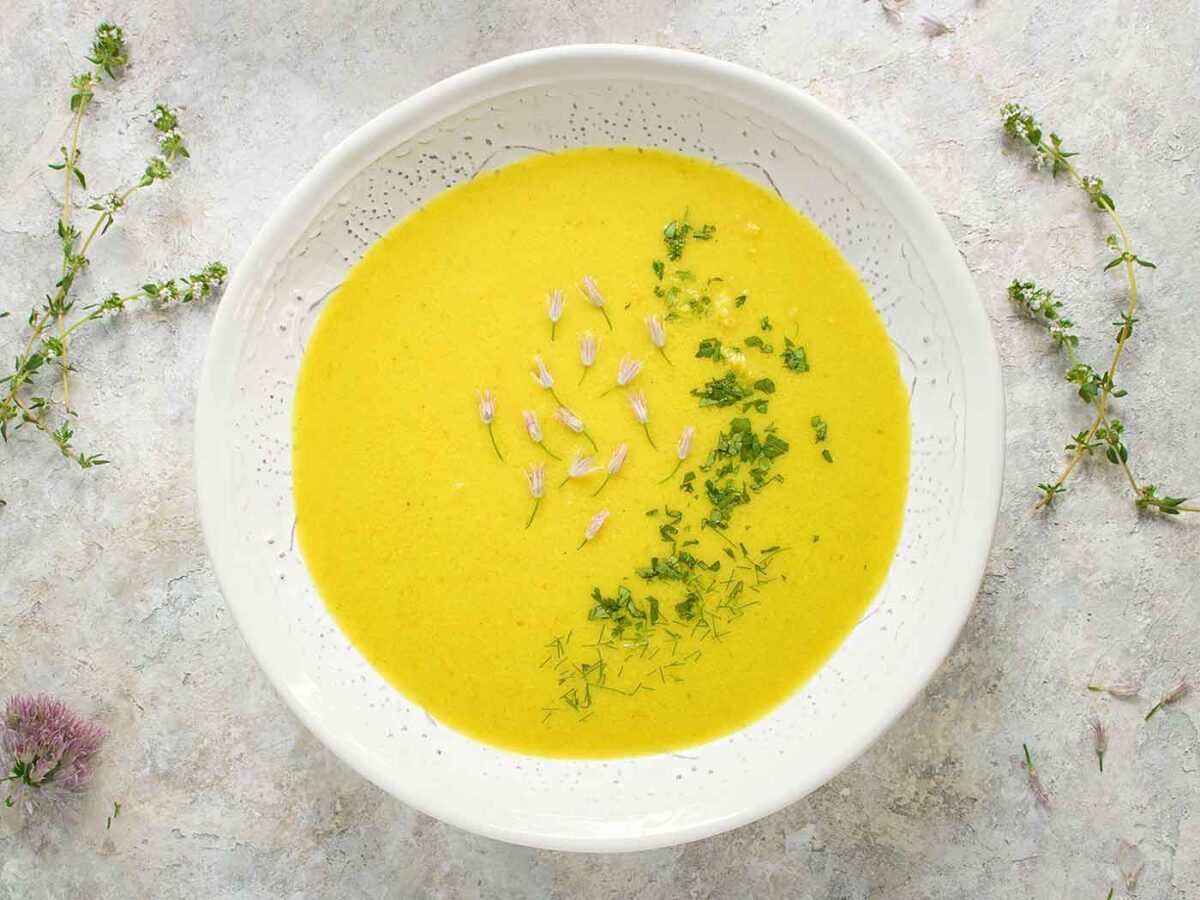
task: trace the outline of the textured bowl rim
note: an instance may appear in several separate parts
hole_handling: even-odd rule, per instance
[[[730,830],[782,809],[829,781],[875,743],[917,698],[952,649],[969,614],[984,573],[998,514],[1004,466],[1004,395],[999,359],[986,313],[971,278],[946,227],[914,182],[876,145],[849,122],[797,87],[740,65],[685,51],[623,44],[575,44],[517,53],[461,72],[416,93],[368,121],[339,143],[296,185],[258,233],[235,270],[215,317],[201,372],[195,418],[196,487],[202,530],[220,587],[245,642],[279,694],[306,727],[351,768],[406,804],[448,823],[502,841],[548,849],[600,852],[643,850],[684,843]],[[787,117],[809,118],[859,152],[873,175],[887,186],[894,213],[912,233],[921,233],[932,278],[963,301],[947,308],[955,333],[967,339],[972,351],[963,372],[964,395],[972,401],[964,413],[964,484],[948,569],[938,591],[947,601],[928,630],[920,664],[878,696],[869,726],[860,728],[841,756],[823,767],[806,769],[791,783],[781,785],[773,802],[741,807],[675,830],[616,837],[545,834],[478,820],[469,808],[447,804],[415,779],[382,765],[352,739],[333,731],[298,698],[285,678],[276,635],[260,633],[247,626],[250,599],[238,591],[238,565],[220,515],[220,495],[230,484],[216,463],[224,449],[213,424],[224,404],[221,382],[230,362],[223,354],[240,330],[238,298],[256,288],[256,271],[273,249],[295,240],[315,209],[323,209],[343,182],[344,172],[354,172],[394,146],[396,134],[442,117],[444,111],[494,95],[494,86],[516,87],[523,73],[555,63],[606,63],[617,73],[623,63],[658,66],[666,75],[710,77],[712,89],[732,88],[770,100]]]

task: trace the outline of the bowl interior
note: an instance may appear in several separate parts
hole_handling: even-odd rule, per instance
[[[627,47],[577,47],[540,51],[500,61],[442,82],[364,126],[305,179],[251,247],[224,299],[206,360],[197,422],[199,491],[204,529],[224,592],[250,647],[291,707],[341,757],[379,785],[426,812],[480,833],[538,846],[593,850],[636,849],[698,838],[771,812],[823,783],[872,743],[913,698],[948,651],[969,609],[991,540],[1002,465],[1002,412],[998,364],[985,318],[964,267],[941,223],[905,176],[853,128],[798,91],[740,68],[687,54]],[[772,714],[734,735],[685,752],[627,760],[574,762],[526,757],[491,749],[441,726],[388,685],[358,654],[327,614],[295,545],[291,469],[291,412],[299,362],[323,301],[373,241],[434,195],[487,170],[538,152],[597,144],[659,147],[713,160],[768,186],[821,227],[855,267],[896,345],[912,401],[911,473],[902,539],[885,584],[851,636],[808,684]]]

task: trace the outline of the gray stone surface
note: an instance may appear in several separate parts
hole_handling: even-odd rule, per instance
[[[0,482],[11,504],[0,512],[0,690],[56,692],[112,729],[95,788],[73,824],[35,827],[0,809],[0,898],[520,897],[1071,898],[1200,896],[1199,700],[1189,700],[1144,725],[1145,703],[1099,700],[1082,689],[1091,678],[1143,676],[1153,694],[1181,673],[1198,674],[1200,524],[1138,517],[1116,472],[1097,462],[1053,515],[1031,515],[1032,486],[1057,466],[1064,437],[1084,420],[1041,337],[1008,307],[1003,288],[1017,274],[1058,287],[1084,329],[1086,355],[1107,354],[1121,278],[1099,276],[1104,225],[1074,191],[1038,176],[999,140],[995,111],[1006,98],[1022,98],[1066,136],[1087,169],[1105,176],[1157,272],[1146,274],[1142,321],[1124,367],[1132,401],[1122,405],[1142,477],[1199,494],[1197,399],[1200,383],[1195,235],[1200,232],[1200,31],[1195,0],[1046,0],[1024,3],[911,0],[903,24],[889,23],[875,0],[538,2],[463,0],[416,3],[134,0],[122,5],[134,61],[120,87],[103,89],[83,137],[88,172],[97,190],[138,169],[150,146],[142,113],[158,98],[181,106],[193,157],[175,180],[132,208],[96,254],[85,297],[219,257],[233,264],[286,190],[337,141],[388,104],[459,69],[521,49],[572,41],[630,41],[688,48],[744,63],[803,87],[851,118],[917,179],[949,226],[977,280],[995,328],[1007,378],[1009,460],[1003,509],[987,577],[961,642],[919,701],[873,750],[813,796],[748,828],[683,848],[606,858],[531,851],[476,838],[411,811],[350,772],[289,715],[246,650],[223,604],[199,534],[190,459],[195,382],[213,309],[137,310],[79,342],[80,446],[108,453],[114,465],[82,474],[24,435],[0,452]],[[92,1],[16,0],[0,18],[0,305],[21,311],[52,282],[57,181],[44,166],[66,130],[65,84],[96,20],[112,8]],[[1031,745],[1053,798],[1049,811],[1034,808],[1017,759],[1022,741]],[[1090,711],[1102,713],[1113,732],[1106,773],[1098,774],[1085,733]],[[1120,878],[1117,839],[1137,841],[1146,865],[1132,890]],[[933,11],[958,29],[933,41],[916,24]],[[7,358],[20,322],[0,322],[0,349]],[[103,820],[114,798],[125,808],[110,832]]]

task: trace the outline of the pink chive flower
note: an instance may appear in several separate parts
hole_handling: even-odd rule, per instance
[[[583,540],[577,549],[581,549],[584,545],[595,538],[609,515],[609,510],[602,510],[595,515],[591,520],[588,526]]]
[[[1190,689],[1190,685],[1186,678],[1181,678],[1177,685],[1161,697],[1160,701],[1145,715],[1145,720],[1149,720],[1156,712],[1163,707],[1174,703],[1181,699],[1189,693]]]
[[[525,527],[529,528],[537,511],[544,493],[544,486],[545,464],[541,463],[530,464],[525,474],[534,503],[532,511]]]
[[[669,359],[665,353],[665,349],[666,333],[664,324],[659,315],[657,313],[649,315],[645,320],[650,337],[652,343],[668,364],[671,364]]]
[[[953,32],[956,30],[943,21],[931,16],[926,15],[921,18],[920,24],[922,29],[928,37],[939,37]]]
[[[29,814],[42,807],[60,806],[83,795],[93,775],[93,761],[105,738],[104,730],[97,724],[79,716],[58,700],[47,695],[13,697],[7,701],[0,725],[0,783],[8,785],[5,803],[9,806],[19,805]]]
[[[600,493],[611,478],[614,475],[622,468],[628,453],[628,443],[621,443],[614,451],[609,461],[606,466],[606,475],[601,484],[593,494],[594,497]]]
[[[1142,690],[1142,686],[1140,682],[1119,682],[1114,684],[1104,685],[1088,685],[1088,690],[1097,693],[1102,693],[1106,692],[1111,696],[1117,699],[1129,699],[1138,696]]]
[[[644,364],[642,361],[632,359],[627,353],[622,359],[619,365],[615,386],[604,392],[606,394],[619,387],[625,387],[638,375]]]
[[[596,307],[602,312],[611,331],[613,326],[607,312],[604,299],[597,286],[594,278],[590,275],[583,275],[579,289],[587,301]]]
[[[555,340],[555,332],[557,323],[561,317],[565,306],[565,300],[561,290],[556,289],[546,297],[548,316],[551,322],[551,341]]]
[[[566,407],[560,406],[554,411],[554,416],[568,428],[576,433],[584,436],[592,445],[594,449],[598,449],[595,443],[587,432],[583,422],[576,414]]]
[[[550,452],[543,442],[543,436],[536,412],[532,410],[523,410],[522,414],[523,422],[531,440],[536,444],[548,455],[553,459],[557,460],[561,458]]]
[[[1022,765],[1026,769],[1029,786],[1037,804],[1046,807],[1050,805],[1050,797],[1049,793],[1042,783],[1032,762],[1031,756],[1027,746],[1022,744],[1024,759]]]
[[[1098,715],[1093,715],[1089,724],[1089,730],[1091,734],[1094,751],[1098,759],[1100,773],[1104,771],[1104,755],[1107,749],[1108,743],[1107,729]]]
[[[583,451],[578,451],[575,458],[571,463],[569,467],[567,476],[560,485],[560,487],[572,479],[576,479],[584,477],[599,469],[592,465],[592,457],[585,455]]]
[[[581,385],[587,373],[595,362],[598,348],[598,338],[590,331],[585,331],[580,335],[579,348],[579,355],[583,370],[579,382]]]
[[[685,427],[677,444],[677,454],[678,460],[675,466],[668,476],[661,480],[660,484],[670,480],[678,471],[690,453],[692,443],[696,430],[694,426],[689,425]]]
[[[648,429],[648,409],[646,399],[643,391],[639,390],[637,393],[630,396],[629,400],[637,421],[643,425],[648,441],[653,449],[657,449],[655,445]]]
[[[558,403],[562,404],[554,390],[554,379],[539,355],[535,355],[534,360],[536,371],[529,373],[540,386],[549,391],[551,395]]]
[[[479,402],[479,412],[481,420],[485,425],[498,458],[503,462],[503,457],[496,441],[492,427],[495,415],[496,399],[494,392],[490,389],[486,389],[482,393],[475,391]]]

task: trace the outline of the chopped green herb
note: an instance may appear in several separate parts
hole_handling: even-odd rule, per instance
[[[754,383],[753,388],[760,392],[768,394],[774,393],[776,387],[772,379],[766,378],[762,378]]]
[[[735,298],[735,307],[740,308],[745,305],[747,299],[747,295],[743,293],[739,295]]]
[[[663,261],[655,259],[652,263],[652,267],[657,279],[661,281],[664,275],[665,267]]]
[[[817,442],[822,442],[826,440],[827,434],[827,424],[820,415],[812,416],[811,423],[815,433],[815,438]]]
[[[722,344],[720,340],[716,338],[708,338],[701,341],[695,354],[696,358],[708,358],[718,362],[722,361],[724,357],[722,353]]]
[[[827,463],[833,463],[833,458],[831,452],[827,449],[823,449],[821,454]]]
[[[773,326],[772,326],[768,317],[763,317],[760,322],[760,329],[764,331],[769,331],[773,330]]]
[[[774,348],[772,344],[764,342],[760,336],[756,335],[752,335],[744,339],[745,346],[758,348],[762,353],[770,354],[774,352]]]
[[[722,377],[708,381],[703,389],[693,389],[690,394],[700,398],[699,407],[727,407],[748,398],[754,392],[754,388],[738,382],[734,372],[728,371]]]
[[[690,270],[686,269],[676,269],[673,276],[679,281],[684,282],[689,282],[695,279],[694,273]]]
[[[791,339],[785,337],[785,349],[782,354],[782,358],[785,366],[790,370],[797,372],[808,372],[810,368],[805,349],[801,346],[796,345]]]

